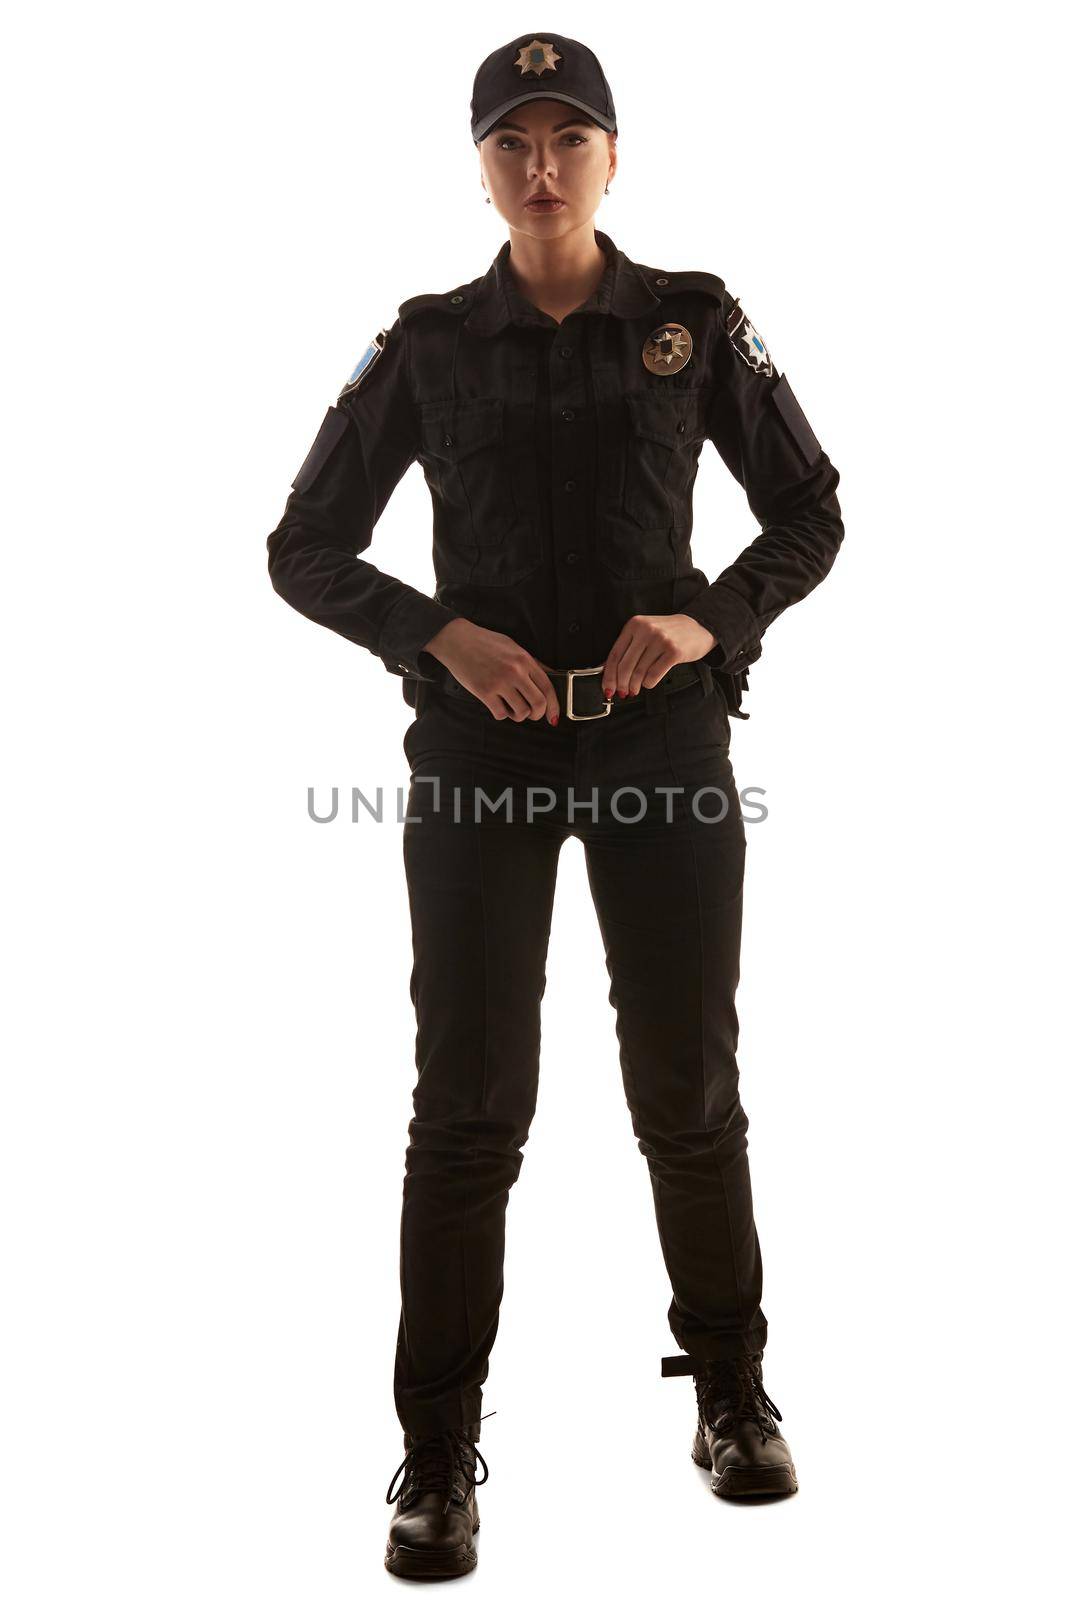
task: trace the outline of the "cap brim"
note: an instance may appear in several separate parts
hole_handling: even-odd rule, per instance
[[[617,120],[607,118],[600,112],[574,96],[548,89],[540,91],[523,93],[499,104],[477,121],[472,130],[472,136],[475,143],[479,143],[506,112],[531,100],[550,99],[570,104],[583,111],[599,126],[609,132],[617,131]]]

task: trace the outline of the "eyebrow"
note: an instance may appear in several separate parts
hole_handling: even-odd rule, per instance
[[[557,132],[573,125],[594,126],[589,118],[578,116],[574,116],[553,126],[551,132]],[[501,120],[495,126],[494,131],[507,128],[513,131],[528,132],[526,128],[511,121]]]

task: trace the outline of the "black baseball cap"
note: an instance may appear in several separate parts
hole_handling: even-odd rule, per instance
[[[535,99],[555,99],[578,107],[607,132],[618,131],[612,94],[596,54],[577,41],[561,36],[542,33],[524,35],[488,55],[476,72],[471,106],[473,139],[477,145],[500,117],[516,106]]]

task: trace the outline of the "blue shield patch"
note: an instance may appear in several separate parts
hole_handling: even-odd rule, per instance
[[[338,399],[348,396],[358,388],[382,353],[388,330],[382,328],[360,356],[339,395]]]

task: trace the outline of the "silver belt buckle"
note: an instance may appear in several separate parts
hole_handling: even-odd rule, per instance
[[[566,669],[567,682],[565,714],[569,720],[595,720],[605,717],[611,712],[613,702],[609,700],[603,700],[604,709],[599,712],[586,715],[575,714],[573,710],[573,679],[577,676],[595,674],[602,671],[603,664],[583,669]]]

